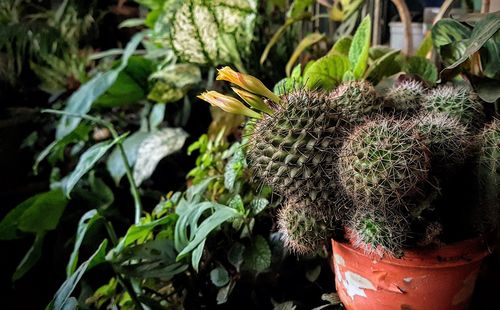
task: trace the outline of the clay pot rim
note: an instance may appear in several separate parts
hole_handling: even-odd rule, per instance
[[[488,255],[492,253],[492,248],[486,237],[478,237],[469,239],[442,246],[435,248],[422,248],[405,250],[402,258],[386,256],[381,257],[375,254],[366,254],[362,249],[356,248],[350,243],[342,243],[332,239],[332,245],[335,244],[351,252],[371,259],[377,262],[412,268],[447,268],[469,264],[473,262],[482,260]]]

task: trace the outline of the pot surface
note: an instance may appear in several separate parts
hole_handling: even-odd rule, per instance
[[[407,251],[402,259],[395,258],[368,256],[361,250],[353,247],[349,244],[341,243],[332,240],[333,248],[333,262],[336,288],[341,300],[348,310],[388,310],[392,309],[405,310],[426,310],[430,309],[449,310],[467,309],[475,284],[480,265],[485,256],[489,254],[488,248],[485,241],[481,239],[473,239],[435,249],[429,249],[418,251]]]

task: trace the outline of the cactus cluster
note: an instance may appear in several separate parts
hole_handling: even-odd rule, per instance
[[[467,191],[454,192],[450,185],[459,182],[460,171],[477,163],[480,172],[466,175],[478,175],[489,188],[490,197],[486,197],[490,206],[497,206],[500,199],[498,194],[500,163],[500,121],[494,121],[479,134],[485,118],[481,103],[472,92],[464,88],[442,86],[428,90],[419,82],[408,80],[398,82],[382,97],[369,82],[359,81],[346,82],[330,92],[313,91],[296,89],[277,98],[262,89],[263,85],[241,74],[233,74],[225,79],[267,99],[257,105],[248,102],[249,108],[240,103],[231,103],[231,107],[240,110],[241,114],[249,115],[248,109],[260,110],[258,117],[247,126],[248,142],[245,148],[249,166],[259,180],[271,186],[277,194],[283,196],[285,202],[278,215],[278,226],[287,247],[299,254],[316,252],[336,232],[343,229],[351,243],[371,254],[401,256],[405,247],[439,244],[441,239],[454,233],[448,230],[461,228],[461,225],[448,225],[454,214],[465,213],[447,203],[441,193],[452,193],[457,196],[451,201],[460,203]],[[211,97],[211,102],[229,110],[227,106]],[[458,188],[468,188],[461,182]]]

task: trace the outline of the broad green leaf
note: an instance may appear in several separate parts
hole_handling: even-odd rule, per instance
[[[87,114],[90,110],[94,101],[107,91],[115,82],[120,72],[127,66],[128,60],[132,54],[136,50],[144,35],[140,33],[133,37],[129,43],[128,43],[122,56],[121,64],[117,68],[104,73],[100,73],[83,85],[75,92],[72,94],[67,103],[64,111],[73,114]],[[67,115],[63,115],[58,124],[56,131],[56,141],[61,139],[70,133],[79,125],[81,118],[71,116]]]
[[[260,235],[256,235],[252,240],[251,246],[246,250],[245,255],[245,260],[243,264],[243,268],[252,271],[259,273],[269,268],[271,263],[271,251],[269,246],[265,238]]]
[[[410,56],[404,63],[404,69],[408,74],[412,74],[416,75],[429,82],[434,85],[437,80],[437,69],[434,64],[427,59],[423,57],[415,56]]]
[[[80,219],[77,231],[75,243],[66,268],[66,273],[68,278],[73,274],[77,266],[80,247],[88,230],[93,225],[102,218],[97,211],[98,210],[93,209],[85,213]]]
[[[19,221],[24,212],[28,209],[33,206],[42,194],[39,194],[29,198],[21,203],[11,210],[7,214],[0,223],[0,240],[7,240],[16,239],[21,237],[18,233],[18,229]]]
[[[17,267],[15,272],[12,277],[12,281],[16,281],[22,277],[34,266],[41,256],[42,252],[43,242],[45,236],[45,232],[40,232],[36,234],[34,242]]]
[[[481,80],[476,83],[473,79],[473,84],[478,95],[481,99],[489,103],[495,103],[500,97],[500,84],[498,80],[497,80],[482,78]]]
[[[381,58],[386,55],[391,53],[395,51],[395,49],[385,46],[374,46],[369,48],[369,59],[373,61],[375,61]]]
[[[362,21],[356,31],[354,36],[350,47],[348,56],[350,64],[351,69],[355,78],[360,79],[364,75],[368,62],[369,51],[371,39],[371,23],[370,16],[366,16]]]
[[[309,67],[307,69],[304,74],[304,79],[306,86],[310,89],[320,88],[324,90],[330,90],[340,83],[344,74],[349,68],[349,60],[344,56],[335,54],[331,54],[323,57],[317,60]]]
[[[371,81],[375,85],[385,77],[389,76],[401,71],[401,68],[398,62],[395,60],[398,55],[400,55],[400,51],[396,50],[388,53],[377,59],[368,69],[365,76],[367,80]]]
[[[468,59],[471,55],[479,50],[500,28],[500,16],[493,14],[488,14],[486,18],[477,23],[472,32],[469,40],[467,40],[467,47],[462,56],[458,59],[452,64],[447,67],[443,70],[450,70],[456,67]]]
[[[57,189],[37,195],[35,200],[31,200],[32,204],[22,214],[19,218],[18,225],[18,229],[25,232],[37,233],[38,234],[47,231],[53,230],[56,228],[60,218],[68,202],[66,198],[65,198],[61,189]]]
[[[223,266],[219,266],[214,269],[210,272],[210,278],[213,284],[218,287],[222,287],[229,283],[229,275],[227,271]]]
[[[128,163],[132,168],[136,162],[138,150],[141,144],[149,135],[149,133],[144,131],[138,131],[124,139],[122,145],[124,149]],[[118,185],[121,179],[126,173],[125,163],[124,163],[119,149],[116,145],[108,158],[106,164],[107,169],[114,181]]]
[[[86,261],[82,263],[72,276],[67,279],[61,286],[50,303],[46,308],[46,310],[59,310],[64,309],[65,304],[67,303],[70,298],[72,293],[76,287],[78,283],[84,274],[86,272],[95,266],[104,262],[105,262],[105,256],[107,244],[107,240],[104,240],[99,246],[95,253]]]
[[[292,68],[292,67],[295,63],[304,50],[320,41],[325,38],[325,35],[320,33],[314,32],[316,33],[311,33],[304,37],[298,44],[285,67],[286,75],[290,76]]]
[[[339,54],[347,57],[352,43],[352,38],[349,36],[344,36],[340,38],[335,42],[335,43],[328,53],[329,54]]]
[[[158,103],[153,106],[153,107],[151,112],[149,116],[149,127],[151,131],[154,131],[158,129],[161,123],[162,123],[165,116],[165,112],[166,106],[165,104]]]
[[[433,45],[432,38],[432,33],[433,32],[429,31],[425,34],[424,38],[420,44],[420,45],[415,53],[415,56],[426,57],[428,53],[432,50]]]
[[[267,199],[263,198],[255,198],[251,201],[250,206],[253,215],[256,215],[263,211],[269,204],[269,202]]]
[[[177,261],[183,258],[201,243],[213,230],[217,228],[223,223],[231,219],[242,216],[239,212],[229,207],[221,206],[211,215],[202,222],[194,233],[194,237],[184,249],[178,254]]]
[[[230,199],[228,206],[232,208],[243,214],[245,210],[243,201],[240,195],[238,194],[233,197]]]
[[[71,192],[80,179],[106,154],[108,150],[112,148],[115,144],[120,142],[127,135],[122,135],[116,139],[108,141],[101,142],[92,146],[83,153],[80,157],[76,167],[70,174],[65,182],[63,189],[66,196],[69,197]]]
[[[440,47],[451,43],[461,41],[470,37],[471,31],[468,27],[453,19],[446,18],[439,21],[432,27],[431,32],[432,42],[438,51],[440,50]]]
[[[496,79],[500,79],[500,57],[497,56],[500,55],[500,31],[497,31],[495,35],[490,39],[486,43],[482,49],[480,50],[481,54],[481,61],[484,75],[489,78]]]
[[[152,74],[150,78],[154,84],[153,88],[148,95],[148,99],[161,103],[165,103],[176,102],[184,97],[191,87],[195,85],[201,81],[201,72],[198,66],[191,64],[172,64]]]
[[[110,88],[96,100],[92,106],[96,108],[103,108],[118,107],[127,105],[135,103],[144,98],[145,98],[145,91],[130,75],[123,71],[118,74],[118,75]]]
[[[315,0],[294,0],[290,6],[290,7],[287,13],[287,17],[296,17],[300,16],[300,14],[304,13],[308,7],[315,3]]]
[[[147,136],[141,143],[137,152],[137,158],[134,167],[133,176],[136,183],[138,185],[151,176],[160,160],[167,156],[180,150],[183,146],[188,135],[182,128],[164,128],[164,129],[154,132]]]
[[[245,246],[239,242],[235,242],[231,247],[228,252],[227,255],[228,261],[239,271],[240,267],[244,260],[244,258]]]
[[[182,199],[176,209],[176,212],[179,216],[175,227],[174,242],[176,250],[180,251],[186,247],[192,238],[190,238],[187,234],[194,235],[197,227],[197,223],[199,219],[205,211],[209,210],[213,210],[217,208],[222,205],[206,201],[199,203],[192,203]]]
[[[340,0],[334,2],[330,12],[330,19],[338,22],[342,22],[351,17],[361,6],[365,1],[361,0]]]
[[[303,83],[303,79],[301,78],[291,78],[286,77],[288,78],[283,78],[283,79],[276,83],[273,89],[273,92],[278,95],[282,95],[290,92],[294,90],[299,89],[302,87]]]

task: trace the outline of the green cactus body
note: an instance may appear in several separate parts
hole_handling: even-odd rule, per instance
[[[425,109],[430,112],[441,112],[458,119],[464,124],[468,126],[476,127],[482,123],[484,118],[483,108],[476,95],[466,88],[462,87],[441,86],[428,92],[423,98],[422,104]]]
[[[291,197],[280,210],[278,217],[278,227],[284,241],[286,247],[293,252],[300,254],[310,254],[316,252],[321,249],[322,244],[331,237],[333,236],[335,229],[334,217],[330,213],[328,208],[318,209],[312,208],[308,205],[303,203],[299,198]]]
[[[488,219],[487,223],[483,223],[483,226],[481,230],[490,230],[498,225],[500,210],[500,120],[495,120],[485,127],[481,135],[482,144],[479,163],[479,176],[481,189],[480,193],[481,205],[481,209],[485,211],[479,217]]]
[[[384,99],[384,107],[389,108],[394,111],[399,112],[407,112],[405,113],[416,111],[421,108],[421,99],[425,92],[424,88],[420,82],[413,80],[405,80],[394,86],[390,88],[387,94]]]
[[[459,120],[444,113],[435,113],[426,113],[420,116],[415,119],[415,127],[421,140],[428,148],[432,156],[433,167],[444,165],[451,165],[462,164],[469,155],[472,144],[472,140],[466,128]]]
[[[295,91],[282,97],[283,105],[272,115],[264,115],[262,119],[256,120],[248,142],[246,152],[249,165],[255,175],[281,195],[293,195],[299,197],[305,202],[322,207],[330,205],[332,201],[331,179],[332,177],[333,163],[336,157],[335,151],[341,143],[336,137],[339,114],[328,108],[326,97],[322,93],[310,91]]]
[[[409,225],[405,218],[397,212],[392,211],[390,212],[374,209],[358,209],[351,217],[347,226],[348,238],[352,242],[353,246],[364,250],[367,255],[374,254],[381,256],[386,254],[398,257],[402,256],[404,246],[410,232]]]
[[[330,108],[338,111],[342,116],[341,121],[345,124],[343,125],[351,127],[363,122],[367,116],[380,111],[381,109],[381,103],[373,86],[369,82],[363,81],[349,81],[340,85],[328,95]]]
[[[339,181],[346,195],[352,199],[359,208],[371,207],[388,208],[402,203],[404,198],[419,192],[419,184],[427,178],[430,165],[426,147],[415,137],[412,124],[408,122],[387,118],[380,118],[368,122],[357,127],[347,138],[340,152],[338,163]]]

